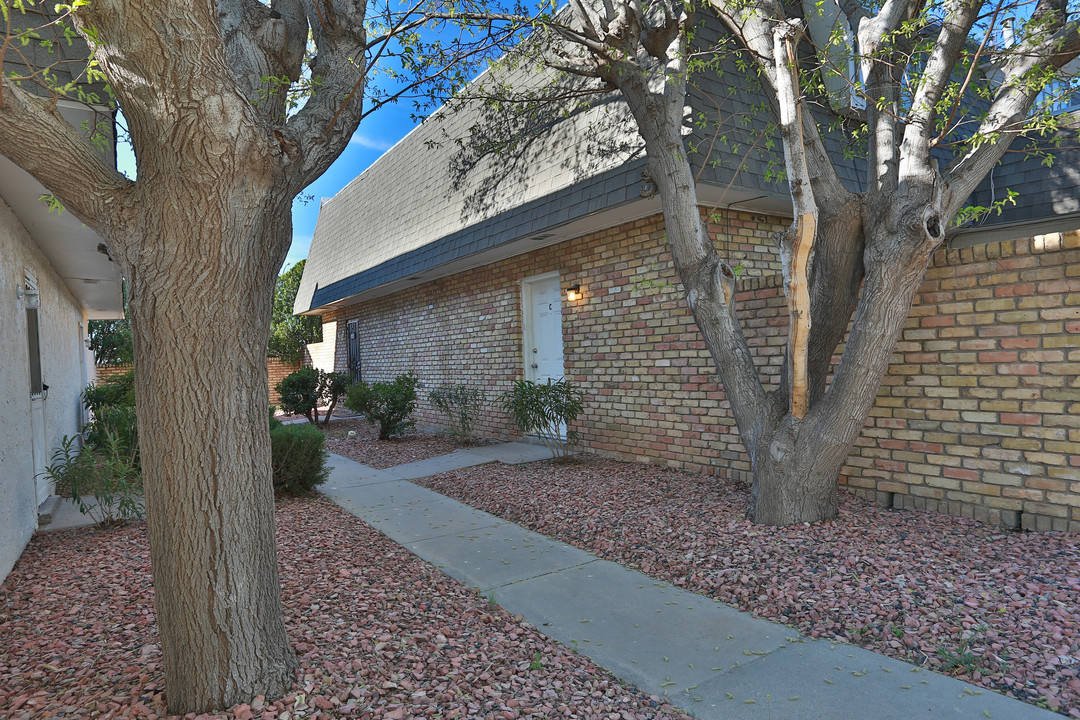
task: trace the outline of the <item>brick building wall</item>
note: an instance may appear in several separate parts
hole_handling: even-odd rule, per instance
[[[932,508],[994,522],[1022,522],[1025,527],[1080,529],[1080,349],[1080,261],[1077,234],[939,253],[930,270],[866,428],[843,474],[855,491],[903,507]],[[563,305],[565,372],[585,392],[586,408],[577,428],[587,449],[609,457],[655,463],[723,477],[749,479],[750,467],[710,358],[687,308],[667,250],[661,217],[636,221],[324,315],[324,323],[336,323],[334,350],[336,370],[345,369],[345,322],[358,318],[365,380],[382,380],[410,370],[424,382],[417,418],[421,425],[443,426],[442,418],[426,403],[426,391],[442,382],[461,382],[484,389],[493,401],[523,374],[521,280],[558,269],[562,288],[580,282],[584,299]],[[709,224],[720,250],[742,267],[736,305],[764,382],[776,387],[786,341],[786,307],[770,235],[787,221],[742,213],[722,213]],[[509,418],[493,404],[481,420],[478,433],[501,438],[513,433]]]
[[[443,383],[463,383],[482,389],[490,400],[476,431],[483,436],[504,437],[514,432],[509,416],[498,407],[497,399],[523,376],[521,280],[558,269],[562,287],[581,283],[584,299],[562,306],[566,376],[581,386],[587,399],[580,430],[586,447],[620,458],[665,462],[698,470],[723,467],[719,456],[703,461],[712,451],[709,432],[696,441],[701,457],[683,449],[675,456],[643,454],[636,443],[653,436],[647,415],[657,413],[654,394],[660,392],[662,407],[668,408],[671,391],[690,403],[692,393],[681,389],[683,358],[669,359],[671,353],[695,352],[694,366],[707,371],[709,359],[681,295],[665,240],[661,217],[653,216],[472,270],[324,315],[324,341],[315,351],[325,357],[327,342],[334,338],[335,370],[346,370],[345,332],[348,320],[358,319],[365,381],[387,380],[408,370],[417,374],[423,383],[416,418],[421,425],[444,427],[444,419],[426,402],[427,391]],[[770,236],[788,222],[760,215],[729,212],[714,216],[708,226],[722,251],[738,256],[744,273],[775,273],[780,268]],[[715,412],[722,396],[714,379],[708,398],[692,397],[695,408],[685,408],[686,415],[723,428],[729,420]],[[641,422],[626,426],[625,407],[632,404],[642,415]],[[660,389],[652,370],[664,366],[671,375]],[[623,385],[618,403],[610,403],[611,384]],[[637,380],[614,379],[635,372]]]
[[[131,370],[132,365],[95,365],[94,382],[102,382],[122,375]]]
[[[889,492],[900,507],[929,508],[988,521],[1044,530],[1080,530],[1080,231],[939,252],[923,283],[866,428],[845,470],[848,484],[873,498]]]
[[[270,396],[269,400],[270,404],[277,404],[281,398],[275,390],[275,386],[289,374],[299,369],[300,365],[287,363],[278,358],[267,358],[268,384]]]
[[[322,326],[323,341],[316,343],[309,343],[306,347],[306,354],[303,365],[316,368],[328,372],[335,371],[336,351],[338,347],[344,348],[344,324],[341,328],[342,336],[339,342],[337,323],[330,321],[324,316]],[[344,360],[342,360],[342,367],[337,369],[344,370]]]

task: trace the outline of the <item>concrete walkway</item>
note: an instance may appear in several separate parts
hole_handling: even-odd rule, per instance
[[[462,450],[445,456],[379,471],[331,454],[332,474],[321,490],[336,503],[450,575],[490,596],[510,613],[519,614],[545,634],[576,649],[624,680],[650,693],[668,696],[672,702],[701,719],[806,720],[880,720],[949,719],[1049,720],[1061,716],[854,646],[804,638],[789,627],[758,619],[700,595],[687,592],[467,506],[407,481],[485,462],[525,462],[550,457],[545,448],[517,443]]]

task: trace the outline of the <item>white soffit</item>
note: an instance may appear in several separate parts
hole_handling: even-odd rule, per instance
[[[0,156],[0,195],[12,210],[90,319],[116,319],[123,315],[121,278],[118,266],[97,248],[103,242],[98,235],[80,222],[70,211],[52,212],[40,196],[51,194],[39,182],[5,157]],[[60,109],[65,118],[77,127],[92,116],[90,109],[63,104]]]

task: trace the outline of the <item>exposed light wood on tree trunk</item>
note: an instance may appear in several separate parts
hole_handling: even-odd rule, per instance
[[[799,217],[796,231],[788,282],[789,326],[789,341],[788,350],[791,378],[791,414],[799,420],[804,417],[808,409],[808,351],[811,326],[810,295],[808,276],[808,263],[816,232],[816,214],[807,213]]]
[[[790,391],[790,412],[797,419],[804,418],[809,404],[808,358],[809,340],[812,323],[808,267],[817,231],[817,209],[810,172],[808,166],[803,123],[803,107],[794,45],[802,35],[801,26],[794,22],[779,22],[773,30],[776,88],[780,112],[780,126],[791,193],[795,208],[796,220],[793,233],[785,234],[782,247],[784,278],[789,311],[789,332],[786,369]]]

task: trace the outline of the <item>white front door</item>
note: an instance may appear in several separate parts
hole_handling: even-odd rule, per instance
[[[548,379],[557,380],[564,376],[563,340],[560,286],[558,272],[525,279],[523,283],[525,379],[544,384]]]

